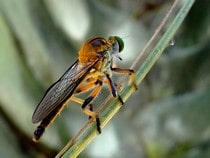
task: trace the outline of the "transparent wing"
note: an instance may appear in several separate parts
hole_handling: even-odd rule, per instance
[[[99,60],[97,60],[91,64],[90,64],[86,66],[85,67],[81,65],[81,63],[77,60],[63,75],[59,80],[49,87],[39,104],[37,106],[34,112],[32,117],[32,121],[33,123],[37,123],[44,119],[47,116],[58,106],[65,103],[66,100],[71,97],[74,91],[77,87],[82,81],[86,75],[91,69],[98,61]]]

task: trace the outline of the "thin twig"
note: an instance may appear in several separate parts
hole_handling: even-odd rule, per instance
[[[147,50],[155,40],[158,35],[165,25],[170,16],[172,12],[176,6],[179,0],[175,0],[169,10],[166,15],[163,19],[160,24],[157,28],[154,33],[150,39],[147,43],[145,47],[143,49],[139,54],[139,55],[132,65],[131,66],[130,68],[132,69],[138,65],[142,64],[141,63],[141,59],[142,59],[150,52],[147,52]]]
[[[56,156],[55,158],[60,158],[68,149],[69,148],[70,148],[77,139],[83,132],[87,127],[88,127],[89,123],[87,123],[73,136],[70,140],[69,142],[68,140],[68,142]]]

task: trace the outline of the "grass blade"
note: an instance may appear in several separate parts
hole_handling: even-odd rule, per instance
[[[146,58],[143,63],[136,72],[136,84],[139,85],[140,83],[155,63],[173,38],[176,32],[185,18],[190,9],[194,2],[194,0],[183,0],[182,3],[181,7],[178,12],[176,16],[170,25],[167,29],[162,37],[151,52]],[[68,151],[63,155],[63,151],[56,156],[58,157],[63,156],[63,158],[76,157],[77,157],[82,150],[97,136],[97,132],[94,124],[87,128],[86,130],[74,144],[73,144],[70,148],[68,143],[64,151]],[[122,106],[118,100],[116,99],[112,99],[107,103],[109,104],[100,114],[101,118],[101,123],[102,129],[116,113],[120,108]],[[126,86],[121,92],[121,97],[122,97],[125,102],[131,94],[135,91],[135,88],[131,86]],[[179,1],[177,0],[173,3],[175,4],[175,3]],[[136,64],[139,61],[135,61]],[[136,59],[139,60],[141,59]]]

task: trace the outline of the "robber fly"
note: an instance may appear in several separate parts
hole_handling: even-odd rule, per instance
[[[124,46],[123,40],[117,36],[110,36],[107,40],[101,37],[93,38],[84,43],[81,48],[79,52],[79,56],[75,63],[62,75],[60,79],[50,86],[37,106],[33,114],[32,118],[32,122],[35,123],[41,122],[40,124],[34,132],[33,141],[37,142],[40,138],[44,132],[46,127],[53,121],[63,108],[65,104],[70,101],[76,102],[80,104],[83,112],[96,122],[97,131],[101,134],[100,121],[98,114],[94,112],[92,106],[92,102],[100,92],[103,84],[107,84],[111,93],[114,97],[118,98],[121,103],[124,103],[117,90],[114,83],[111,78],[112,72],[130,74],[130,82],[134,85],[134,81],[135,75],[134,71],[130,69],[124,69],[113,67],[113,58],[115,57],[121,60],[119,53],[123,50]],[[87,91],[91,91],[87,98],[84,100],[74,95]]]

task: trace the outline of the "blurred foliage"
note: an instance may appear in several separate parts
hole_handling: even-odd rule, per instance
[[[46,131],[40,143],[36,144],[30,141],[36,125],[32,125],[31,118],[34,109],[48,86],[58,79],[62,74],[77,58],[77,51],[83,42],[90,37],[116,35],[121,36],[125,41],[125,50],[122,54],[123,62],[118,64],[122,67],[129,67],[163,18],[171,2],[162,0],[138,1],[119,0],[115,1],[77,0],[42,0],[18,0],[0,0],[0,120],[0,157],[53,157],[80,128],[85,122],[87,118],[77,105],[66,108],[56,120]],[[81,157],[142,157],[156,158],[160,157],[187,158],[210,157],[209,149],[210,129],[209,125],[210,99],[210,75],[209,71],[210,63],[210,8],[208,0],[196,1],[196,2],[176,36],[174,37],[175,45],[168,47],[164,54],[143,81],[138,91],[129,100],[126,105],[104,130],[102,134],[86,149]]]

